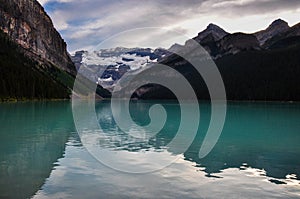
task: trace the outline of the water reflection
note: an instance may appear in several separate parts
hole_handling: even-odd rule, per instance
[[[270,104],[232,103],[229,107],[225,126],[223,132],[219,141],[210,155],[201,160],[194,154],[200,143],[196,141],[185,154],[186,159],[194,161],[200,165],[205,166],[205,172],[209,174],[212,173],[217,173],[227,168],[237,168],[246,166],[265,170],[267,176],[281,179],[285,179],[288,174],[296,174],[298,181],[300,178],[300,150],[300,133],[299,135],[300,124],[299,120],[300,112],[299,105],[283,104]],[[276,181],[270,181],[275,183]]]
[[[150,118],[148,113],[151,106],[152,106],[157,102],[133,102],[130,106],[130,110],[132,118],[136,123],[136,125],[132,125],[129,130],[131,132],[125,132],[120,129],[116,123],[112,114],[111,107],[109,102],[101,102],[96,104],[96,111],[99,124],[106,135],[108,135],[109,140],[107,143],[106,147],[118,150],[136,151],[153,149],[158,152],[166,149],[166,146],[174,137],[178,129],[180,120],[180,109],[177,103],[173,102],[168,104],[169,103],[164,103],[163,105],[167,112],[168,113],[167,120],[164,127],[161,131],[156,132],[148,131],[150,130],[144,132],[149,136],[142,137],[134,136],[136,131],[145,130],[142,128],[150,123]],[[121,112],[119,117],[122,117],[122,112]]]
[[[229,127],[237,125],[233,123],[225,128],[226,133],[219,141],[220,147],[215,149],[207,158],[199,160],[197,155],[203,132],[207,127],[201,125],[199,132],[199,136],[190,148],[185,154],[177,154],[174,152],[170,152],[168,148],[162,151],[155,152],[162,158],[169,161],[174,156],[178,157],[176,162],[160,171],[144,174],[136,174],[120,172],[105,166],[92,157],[79,143],[79,137],[75,134],[71,134],[69,141],[67,142],[66,153],[64,158],[59,159],[59,165],[52,171],[51,175],[41,190],[36,193],[35,198],[139,198],[250,198],[299,198],[300,194],[300,185],[296,175],[292,174],[288,168],[281,164],[281,160],[272,162],[272,167],[291,174],[286,176],[285,179],[272,177],[268,173],[271,168],[257,168],[252,165],[251,158],[244,155],[247,150],[254,156],[265,153],[258,150],[249,150],[249,146],[258,144],[254,134],[249,140],[249,135],[244,137],[248,140],[242,142],[245,144],[237,144],[244,136],[234,138],[235,133],[231,137],[232,141],[227,137],[231,131]],[[116,143],[108,146],[112,153],[120,152],[119,159],[126,159],[127,154],[136,154],[135,158],[130,160],[137,166],[141,166],[138,154],[143,153],[143,147],[160,148],[166,145],[165,142],[150,142],[134,151],[131,150],[131,145],[125,144],[121,150]],[[98,104],[98,115],[99,121],[112,125],[111,131],[105,131],[112,136],[116,136],[120,139],[126,139],[126,132],[121,135],[110,114],[108,103]],[[225,140],[233,145],[237,145],[242,151],[234,153],[230,151],[226,155],[227,144],[224,144]],[[243,106],[249,106],[244,104],[240,106],[232,105],[230,107],[236,107],[236,112],[229,111],[231,116],[239,112],[243,115]],[[250,109],[263,109],[265,112],[269,105],[262,105],[256,104]],[[156,140],[164,139],[169,140],[172,136],[161,133]],[[266,142],[262,149],[271,148],[269,153],[273,153],[271,142]],[[209,114],[202,114],[204,124],[208,123]],[[145,124],[147,119],[146,109],[142,108],[143,113],[140,117],[145,119]],[[284,165],[295,165],[298,163],[291,159]],[[286,124],[297,129],[296,121]],[[209,112],[208,106],[202,105],[204,112]],[[235,117],[238,123],[245,121],[239,117]],[[132,115],[138,120],[138,114],[132,112]],[[166,106],[174,106],[174,103],[166,103]],[[282,112],[290,111],[283,107]],[[286,156],[290,155],[289,150],[286,150]],[[269,138],[266,135],[258,138]],[[272,119],[275,112],[269,117]],[[144,105],[136,104],[138,106],[144,107]],[[297,107],[289,107],[292,109],[297,109]],[[231,157],[234,155],[238,155],[238,157]],[[242,162],[247,161],[251,163]]]
[[[0,123],[1,123],[0,138],[0,198],[29,198],[40,188],[49,176],[54,165],[58,158],[62,157],[65,149],[65,144],[71,131],[74,131],[72,120],[71,109],[69,102],[30,102],[26,103],[8,103],[0,104]]]
[[[201,118],[200,127],[196,138],[193,143],[184,154],[185,160],[195,162],[197,167],[202,167],[207,177],[217,177],[217,174],[228,168],[237,168],[241,169],[250,168],[255,168],[267,171],[266,176],[278,179],[286,179],[286,176],[292,174],[293,178],[300,179],[300,144],[300,124],[299,120],[300,112],[300,108],[298,104],[262,103],[230,103],[228,109],[227,117],[224,129],[220,138],[217,144],[211,153],[203,159],[199,159],[198,154],[200,148],[206,131],[208,127],[210,116],[210,106],[206,103],[200,103]],[[105,130],[110,139],[110,145],[108,147],[114,150],[120,150],[132,152],[147,151],[152,149],[157,152],[169,151],[174,156],[181,154],[165,146],[173,139],[179,125],[180,112],[179,105],[174,102],[164,102],[163,104],[168,114],[168,119],[164,127],[158,134],[147,140],[138,141],[125,132],[120,131],[113,118],[109,102],[101,102],[96,105],[97,114],[99,123]],[[149,121],[148,111],[153,102],[135,102],[131,104],[131,113],[134,120],[140,125],[146,125]],[[277,183],[281,183],[284,181],[276,180],[270,180],[270,182]],[[196,122],[191,118],[190,122]],[[185,136],[189,136],[188,130]]]
[[[211,153],[203,159],[199,159],[198,153],[207,129],[210,117],[210,105],[202,102],[200,107],[201,115],[200,128],[194,141],[185,153],[181,153],[166,146],[174,137],[178,129],[180,118],[180,109],[176,102],[166,101],[162,103],[166,110],[168,115],[166,124],[160,132],[148,139],[138,139],[119,129],[113,118],[109,102],[100,102],[96,104],[97,119],[108,139],[105,145],[99,144],[107,150],[107,156],[118,153],[119,167],[127,166],[123,163],[130,160],[135,167],[148,168],[158,165],[163,161],[176,160],[173,164],[159,171],[142,175],[122,173],[104,166],[94,159],[81,144],[78,136],[75,132],[70,104],[69,102],[63,102],[0,104],[0,121],[1,125],[0,136],[0,198],[27,198],[33,195],[38,198],[125,198],[157,198],[199,198],[238,197],[247,198],[299,197],[300,155],[300,121],[300,104],[229,103],[227,117],[223,132],[217,144]],[[148,113],[149,108],[154,102],[132,102],[131,107],[131,115],[138,125],[147,125],[150,121]],[[140,158],[139,154],[147,154],[147,151],[157,155],[154,159],[148,159],[152,164],[145,164]],[[90,120],[89,116],[84,116],[86,122]],[[132,126],[131,130],[135,130],[136,126]],[[191,123],[197,122],[190,118]],[[191,135],[186,131],[186,137]]]

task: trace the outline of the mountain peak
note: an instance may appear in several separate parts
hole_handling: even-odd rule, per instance
[[[287,22],[279,18],[280,19],[277,19],[271,23],[272,24],[268,27],[273,27],[282,26],[289,27],[289,26]]]
[[[174,52],[178,52],[183,46],[177,43],[173,44],[169,49],[169,51]]]
[[[267,29],[254,33],[261,45],[262,45],[269,39],[273,37],[286,31],[290,28],[287,22],[281,19],[277,19],[271,23],[268,27]]]
[[[209,35],[211,35],[214,39],[216,41],[222,38],[228,34],[226,31],[225,31],[220,27],[219,26],[212,23],[210,23],[207,27],[206,29],[199,33],[198,32],[198,36],[195,38],[194,39],[199,42],[200,42],[206,37]]]
[[[224,30],[217,25],[212,23],[211,23],[207,26],[208,27],[205,29],[209,30],[220,29]]]

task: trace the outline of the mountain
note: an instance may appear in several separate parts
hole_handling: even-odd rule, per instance
[[[252,34],[240,33],[228,33],[224,30],[218,26],[210,23],[204,31],[199,32],[197,36],[192,39],[197,42],[211,55],[213,59],[217,59],[223,57],[224,55],[235,54],[243,51],[264,50],[271,48],[276,48],[279,44],[282,48],[282,45],[290,45],[290,43],[296,42],[298,36],[300,36],[300,23],[290,27],[287,22],[286,22],[281,19],[278,19],[274,21],[264,30],[259,31]],[[187,50],[191,44],[191,40],[187,40],[184,46],[186,48],[180,48]],[[176,45],[178,51],[181,46]]]
[[[192,39],[197,42],[203,46],[207,52],[211,55],[214,60],[228,54],[235,54],[242,51],[257,50],[261,50],[266,49],[270,47],[278,41],[287,38],[300,35],[300,23],[292,27],[289,27],[288,23],[280,19],[274,21],[264,30],[259,31],[252,34],[238,33],[234,33],[230,34],[218,26],[213,24],[209,24],[205,30],[199,32],[197,36]],[[186,50],[191,45],[191,41],[189,40],[184,44]]]
[[[176,43],[172,45],[168,50],[172,52],[176,52],[182,49],[183,46],[179,44]]]
[[[96,82],[104,88],[112,91],[116,83],[126,72],[139,70],[144,67],[149,63],[156,62],[162,58],[168,52],[165,50],[160,48],[155,50],[148,48],[128,48],[119,47],[115,48],[107,49],[102,49],[98,51],[78,51],[71,57],[78,71],[80,67],[80,73],[90,79],[91,81]],[[89,71],[93,71],[91,76]]]
[[[0,0],[1,9],[0,10],[0,29],[10,37],[15,42],[25,49],[26,54],[34,59],[42,62],[42,63],[46,61],[70,73],[75,73],[74,66],[66,49],[66,44],[57,31],[56,31],[50,18],[44,10],[44,8],[35,0]]]
[[[260,47],[259,40],[258,42],[257,37],[252,34],[239,33],[235,33],[231,34],[227,32],[218,26],[214,24],[209,24],[205,30],[199,32],[197,36],[192,39],[197,42],[215,59],[223,56],[229,54],[235,54],[241,51],[255,49],[259,49]],[[193,46],[192,40],[187,40],[183,48],[177,45],[176,50],[190,49],[192,51],[191,46]],[[170,48],[174,49],[174,45]],[[188,53],[187,51],[183,53]]]
[[[287,22],[281,19],[277,19],[271,23],[267,29],[259,31],[259,32],[254,33],[254,34],[257,38],[260,44],[261,45],[262,45],[268,40],[273,37],[286,31],[290,28]]]
[[[1,46],[0,61],[1,79],[2,83],[0,87],[0,98],[3,99],[7,98],[20,99],[68,98],[70,94],[76,72],[76,70],[66,49],[66,44],[54,27],[50,18],[46,13],[41,5],[35,0],[0,0],[0,26]]]
[[[265,30],[252,34],[239,33],[227,34],[218,39],[212,34],[207,34],[204,36],[199,37],[204,31],[200,32],[194,39],[205,48],[215,62],[220,72],[223,79],[228,100],[259,100],[268,101],[272,100],[281,101],[300,101],[300,33],[300,23],[292,27],[287,27],[285,22],[281,20],[276,20]],[[191,64],[175,54],[166,57],[162,60],[162,64],[168,65],[182,74],[191,84],[198,98],[208,100],[210,97],[205,82],[199,73],[195,70]],[[135,98],[144,99],[171,99],[175,98],[171,91],[162,86],[149,84],[138,89],[133,95]],[[183,53],[188,53],[193,56],[201,56],[194,53],[194,49],[188,49],[189,45],[187,40]],[[151,74],[154,75],[161,75],[167,78],[169,74]],[[175,77],[170,77],[175,81]]]
[[[223,56],[229,54],[236,54],[242,51],[257,50],[259,50],[260,46],[258,41],[256,37],[254,35],[242,33],[232,33],[234,34],[229,34],[222,38],[217,44],[219,52],[218,53],[219,56]]]
[[[214,54],[218,54],[214,51],[216,51],[216,42],[217,42],[224,37],[229,34],[229,33],[224,30],[218,26],[212,23],[208,25],[206,29],[198,33],[197,37],[191,38],[195,41],[201,44],[209,53]],[[186,47],[182,49],[189,49],[192,45],[193,47],[193,43],[191,40],[187,40],[184,45]]]
[[[282,20],[278,19],[273,22],[265,29],[252,34],[240,33],[228,33],[217,25],[210,24],[204,31],[199,32],[197,36],[192,38],[197,42],[209,53],[219,70],[223,79],[227,95],[227,99],[232,100],[260,100],[267,101],[271,100],[282,101],[300,101],[300,23],[290,27]],[[174,44],[168,50],[159,48],[155,50],[138,48],[131,49],[127,48],[104,49],[93,52],[79,51],[72,58],[76,66],[86,67],[95,71],[92,81],[96,81],[105,88],[112,91],[114,86],[125,73],[134,81],[134,75],[139,73],[148,69],[149,63],[159,63],[167,65],[181,73],[189,82],[193,88],[198,98],[206,100],[210,98],[206,85],[201,75],[194,69],[192,65],[183,58],[175,53],[180,51],[193,57],[204,56],[201,54],[197,54],[192,44],[192,40],[187,40],[184,45]],[[139,99],[171,99],[175,98],[172,92],[166,88],[155,84],[147,84],[136,90],[131,97]],[[161,71],[159,72],[148,74],[156,77],[169,78],[174,82],[178,82],[175,75]],[[122,94],[122,88],[117,91]]]
[[[200,43],[201,42],[208,36],[210,36],[216,41],[220,40],[221,39],[225,36],[228,35],[228,32],[227,32],[218,26],[214,24],[210,23],[205,30],[199,33],[198,34],[194,39],[195,40]]]
[[[278,43],[280,43],[279,45],[281,46],[287,42],[292,42],[297,43],[297,41],[300,35],[300,23],[297,24],[282,32],[267,40],[263,46],[265,48],[274,48],[278,47]]]
[[[300,36],[300,23],[299,23],[295,25],[290,28],[290,29],[285,32],[285,37]]]

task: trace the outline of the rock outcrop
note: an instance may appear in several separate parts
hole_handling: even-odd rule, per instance
[[[66,44],[54,27],[50,18],[46,13],[41,5],[35,0],[0,0],[0,82],[0,101],[41,99],[63,99],[70,98],[76,72],[75,67],[66,49]]]
[[[74,75],[76,74],[76,70],[66,49],[66,44],[58,32],[56,31],[50,18],[47,14],[42,6],[35,0],[0,0],[0,29],[9,36],[10,39],[20,45],[24,49],[24,53],[33,60],[46,65],[51,64],[69,73]]]
[[[283,20],[279,19],[277,19],[270,24],[267,29],[254,33],[254,34],[257,38],[260,44],[261,45],[262,45],[268,40],[273,37],[286,31],[290,28],[287,22]]]
[[[194,38],[194,39],[199,42],[200,42],[209,35],[210,35],[215,39],[213,40],[217,41],[221,39],[225,36],[229,34],[228,33],[218,26],[214,24],[210,23],[205,30],[197,34],[199,35]]]
[[[242,51],[255,50],[259,50],[260,48],[259,42],[258,41],[254,35],[242,33],[235,33],[226,36],[218,42],[219,50],[219,55],[234,54],[235,54]]]

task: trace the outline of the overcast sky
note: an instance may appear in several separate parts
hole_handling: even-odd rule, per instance
[[[132,47],[136,46],[151,47],[167,47],[174,43],[183,43],[189,37],[194,37],[210,23],[216,24],[229,32],[254,32],[261,29],[265,29],[273,20],[280,18],[286,21],[292,26],[300,21],[300,0],[191,0],[84,0],[37,0],[44,6],[46,11],[51,17],[55,26],[67,43],[70,52],[83,49],[88,50],[92,50],[97,48],[121,46]],[[97,45],[106,40],[105,45]]]

